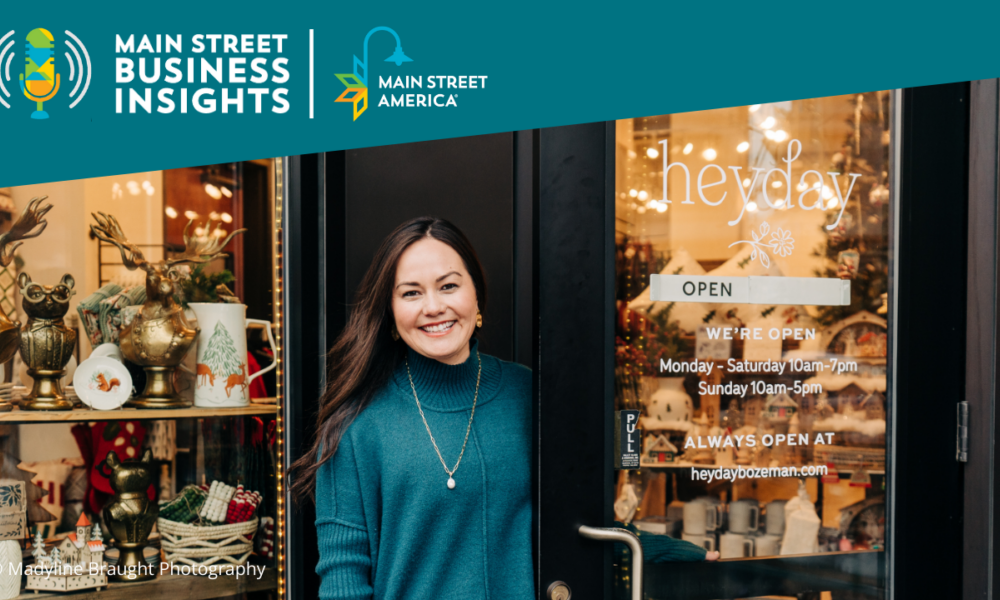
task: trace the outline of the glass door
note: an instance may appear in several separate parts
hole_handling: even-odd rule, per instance
[[[832,556],[878,574],[886,539],[886,416],[892,248],[891,236],[891,92],[870,93],[617,121],[616,140],[616,411],[638,421],[631,467],[617,471],[615,520],[655,542],[660,535],[689,542],[724,560],[785,556]],[[650,597],[667,597],[655,576],[647,584]],[[647,563],[673,562],[675,555],[647,553]],[[859,585],[873,589],[883,587],[875,576]],[[624,583],[628,560],[621,560],[620,579]]]
[[[923,163],[936,136],[920,126],[920,116],[935,113],[940,122],[962,123],[964,113],[940,96],[961,97],[961,89],[882,91],[640,118],[539,132],[539,165],[539,587],[540,595],[631,598],[641,584],[646,598],[740,598],[770,595],[827,598],[883,598],[913,587],[899,576],[899,555],[912,567],[924,561],[912,550],[920,525],[913,512],[894,508],[901,498],[920,499],[937,512],[924,525],[946,554],[961,555],[960,545],[939,523],[960,513],[960,499],[949,490],[959,474],[953,457],[954,404],[960,397],[962,339],[939,339],[916,350],[910,345],[916,323],[947,323],[965,330],[962,311],[938,318],[917,296],[924,270],[901,252],[934,227],[944,259],[964,261],[964,203],[959,195],[952,215],[937,214],[920,182],[963,186],[965,164],[949,162],[936,174],[904,166]],[[930,397],[917,381],[919,365],[955,382]],[[957,595],[961,584],[950,561],[941,580],[931,584]],[[640,542],[643,576],[628,545],[593,541],[616,536]],[[947,280],[958,284],[953,307],[964,298],[964,272]],[[917,476],[914,454],[926,455],[929,470]]]

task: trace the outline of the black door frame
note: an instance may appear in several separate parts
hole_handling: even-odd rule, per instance
[[[963,531],[964,538],[963,567],[965,583],[962,597],[966,600],[978,600],[1000,597],[1000,581],[997,577],[1000,567],[1000,555],[993,547],[992,540],[1000,539],[1000,522],[994,517],[998,514],[996,426],[996,397],[999,354],[997,344],[1000,327],[997,316],[1000,227],[1000,203],[998,134],[1000,106],[1000,79],[970,82],[968,225],[968,276],[966,390],[965,398],[969,406],[969,444],[964,483],[965,503]]]

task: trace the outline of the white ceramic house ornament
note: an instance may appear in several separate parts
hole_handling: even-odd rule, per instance
[[[41,591],[70,592],[85,589],[95,588],[98,590],[107,585],[106,564],[104,560],[105,549],[99,525],[92,525],[85,514],[81,514],[74,530],[54,548],[48,556],[41,554],[36,559],[37,566],[56,570],[47,572],[41,569],[28,575],[26,589]]]

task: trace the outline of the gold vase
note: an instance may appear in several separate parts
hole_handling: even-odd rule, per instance
[[[28,373],[35,381],[30,393],[22,399],[21,410],[70,410],[74,404],[64,397],[61,383],[65,370],[76,346],[77,333],[64,325],[63,317],[69,309],[69,301],[74,293],[74,278],[68,274],[63,277],[59,284],[52,286],[33,283],[27,273],[21,273],[18,278],[23,309],[29,318],[28,323],[20,333],[20,354],[28,369]]]

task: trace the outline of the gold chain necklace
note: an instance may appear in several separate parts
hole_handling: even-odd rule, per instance
[[[448,489],[453,489],[457,486],[453,476],[459,467],[464,453],[473,422],[480,384],[482,365],[481,357],[477,349],[478,369],[476,387],[473,405],[467,429],[460,454],[454,468],[449,469],[437,445],[421,406],[413,381],[407,357],[405,358],[408,377],[417,407],[433,446],[442,465],[449,476],[447,483]]]

